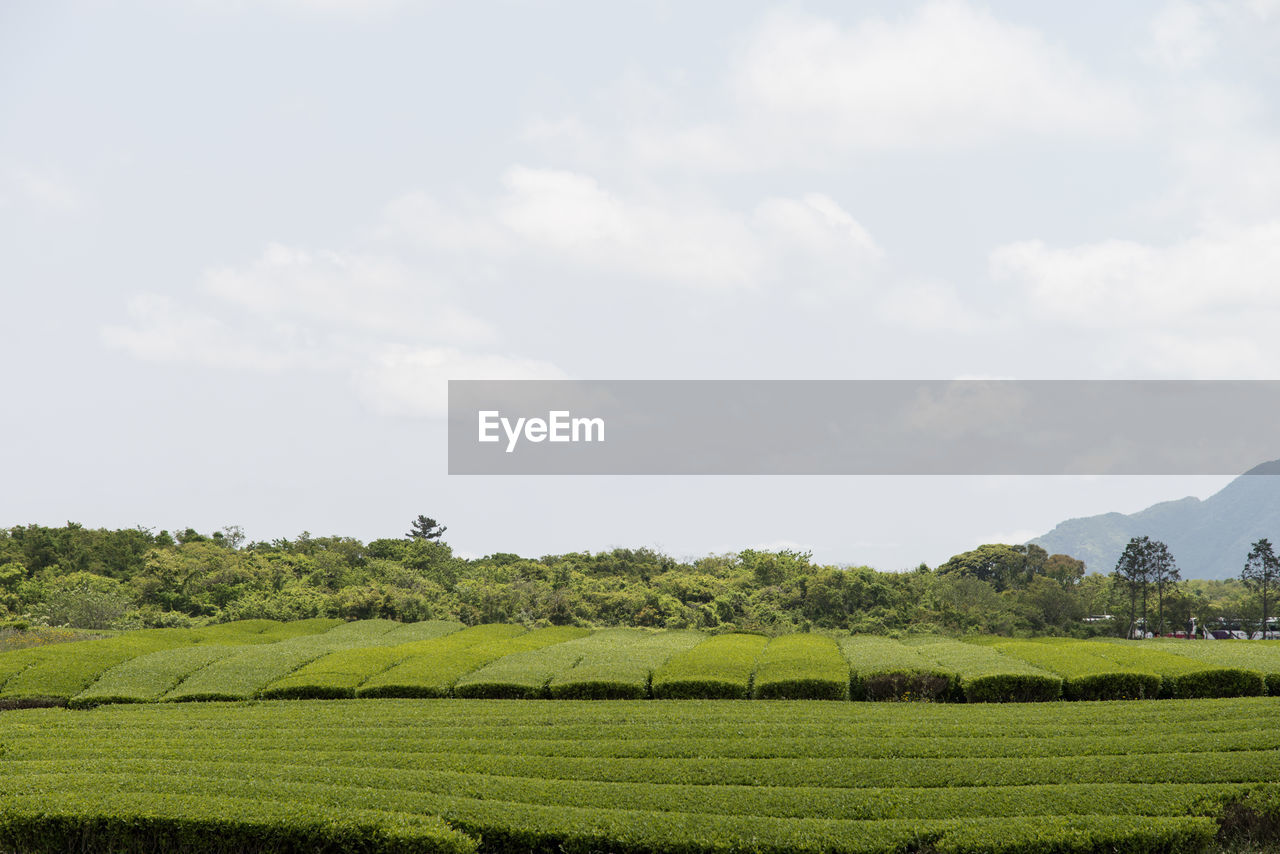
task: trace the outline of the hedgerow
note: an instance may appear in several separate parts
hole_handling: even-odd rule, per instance
[[[329,807],[321,814],[310,813],[295,802],[212,794],[182,795],[153,789],[136,793],[110,793],[85,791],[29,796],[15,795],[0,804],[0,850],[13,850],[36,854],[57,854],[71,850],[89,853],[124,851],[171,852],[199,851],[214,854],[333,854],[473,854],[478,842],[434,816],[388,815],[377,811]]]
[[[322,656],[305,664],[297,670],[270,683],[257,693],[263,698],[300,699],[354,698],[356,689],[374,676],[415,655],[432,652],[432,641],[461,630],[463,624],[444,621],[428,621],[398,626],[379,638],[379,645],[337,651]]]
[[[1055,638],[1053,642],[1043,643],[1035,641],[1007,641],[996,644],[995,648],[1055,673],[1063,678],[1063,697],[1072,700],[1117,700],[1152,699],[1158,697],[1161,691],[1162,679],[1158,673],[1143,667],[1120,663],[1101,656],[1093,649],[1101,645]]]
[[[953,699],[960,699],[972,703],[1039,702],[1056,700],[1063,695],[1063,679],[1052,672],[1001,652],[997,649],[935,636],[917,636],[903,640],[943,671],[956,673],[959,678],[958,690],[953,691]]]
[[[726,642],[694,632],[635,629],[588,630],[561,626],[529,633],[517,625],[482,626],[464,630],[457,623],[368,621],[353,623],[319,619],[290,624],[259,620],[188,629],[148,629],[101,639],[0,652],[0,708],[182,699],[409,697],[498,697],[619,698],[671,697],[844,698],[846,681],[853,699],[911,699],[998,702],[1057,699],[1190,698],[1258,695],[1280,687],[1280,671],[1273,671],[1280,644],[1214,642],[980,638],[971,643],[933,636],[896,639],[858,635],[837,640],[799,633],[767,642],[755,636],[730,636]]]
[[[1260,695],[1267,692],[1263,673],[1236,667],[1221,667],[1175,654],[1170,650],[1152,646],[1143,641],[1113,639],[1108,641],[1081,642],[1080,646],[1092,654],[1124,666],[1155,672],[1161,676],[1161,697],[1182,699]]]
[[[506,655],[538,648],[567,638],[551,628],[528,632],[523,627],[500,624],[493,624],[474,627],[430,641],[425,641],[417,651],[394,666],[372,677],[355,690],[357,697],[433,698],[450,696],[455,683],[464,675]]]
[[[367,620],[341,624],[322,633],[297,636],[271,644],[247,646],[194,672],[161,698],[166,701],[231,700],[252,698],[264,687],[307,663],[333,651],[374,645],[398,624],[386,620]]]
[[[759,635],[743,634],[724,634],[710,637],[688,650],[674,655],[654,673],[652,689],[655,697],[665,699],[745,699],[750,695],[752,678],[757,659],[767,644],[767,638]]]
[[[854,635],[841,639],[840,648],[849,664],[852,697],[857,700],[898,701],[918,700],[929,701],[951,699],[958,692],[959,674],[947,671],[923,656],[917,649],[890,638],[867,635]]]
[[[1267,693],[1274,695],[1280,694],[1280,641],[1216,641],[1170,639],[1162,638],[1140,642],[1146,645],[1150,645],[1163,651],[1213,666],[1250,671],[1262,674]]]
[[[189,636],[156,632],[138,632],[98,640],[74,642],[43,648],[40,656],[32,656],[30,665],[11,675],[0,690],[0,701],[16,702],[38,700],[66,702],[89,686],[104,672],[115,666],[144,654],[190,642]]]
[[[589,630],[575,627],[551,627],[530,634],[530,639],[536,636],[541,643],[539,647],[511,653],[459,678],[454,685],[453,694],[459,697],[502,699],[521,699],[544,698],[548,696],[547,685],[556,673],[573,668],[583,657],[582,645],[591,641]]]
[[[667,631],[630,628],[602,630],[591,636],[590,645],[583,641],[581,659],[571,668],[555,673],[548,685],[548,694],[555,699],[643,699],[651,696],[652,674],[675,654],[688,650],[703,640],[705,636],[699,632],[674,630]]]
[[[154,702],[194,672],[236,652],[237,647],[206,645],[197,645],[163,650],[133,658],[106,671],[92,684],[69,700],[71,708],[86,708],[107,703],[130,702]]]
[[[753,679],[752,697],[759,699],[849,700],[849,666],[835,641],[828,637],[810,634],[793,634],[772,638],[759,655]]]

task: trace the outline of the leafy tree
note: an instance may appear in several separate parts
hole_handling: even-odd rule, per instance
[[[1176,585],[1180,578],[1180,573],[1166,544],[1158,540],[1150,541],[1148,554],[1150,578],[1156,589],[1158,604],[1158,633],[1165,634],[1164,609],[1166,592],[1171,589],[1176,589]]]
[[[1131,538],[1122,553],[1113,572],[1113,577],[1127,595],[1129,604],[1128,628],[1125,636],[1131,639],[1138,620],[1138,601],[1142,603],[1141,616],[1145,632],[1147,595],[1150,581],[1150,563],[1148,557],[1151,545],[1149,536]]]
[[[938,568],[938,573],[945,575],[959,575],[990,583],[999,592],[1007,589],[1025,587],[1035,577],[1043,572],[1048,556],[1045,550],[1037,545],[984,544],[973,550],[954,556]]]
[[[448,528],[438,524],[435,519],[420,515],[412,523],[407,538],[414,540],[438,540]]]
[[[1270,589],[1280,577],[1280,561],[1275,554],[1272,545],[1266,537],[1253,543],[1240,577],[1244,583],[1261,594],[1262,606],[1262,632],[1265,639],[1269,614],[1269,597]]]
[[[45,584],[41,601],[35,609],[38,616],[50,625],[89,629],[109,629],[122,617],[129,605],[130,598],[120,582],[107,577],[85,572],[76,572],[54,578]]]
[[[1170,550],[1163,542],[1143,536],[1131,539],[1118,561],[1113,576],[1129,596],[1129,616],[1127,637],[1131,637],[1138,620],[1138,602],[1141,602],[1141,623],[1145,634],[1148,626],[1148,599],[1153,587],[1157,598],[1157,632],[1164,633],[1164,598],[1180,579],[1180,574]]]
[[[1070,589],[1076,587],[1085,576],[1086,567],[1084,561],[1062,554],[1053,554],[1043,564],[1043,574],[1060,585],[1063,589]]]

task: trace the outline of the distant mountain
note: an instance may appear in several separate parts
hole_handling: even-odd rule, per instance
[[[1160,503],[1131,515],[1116,513],[1066,520],[1046,534],[1030,541],[1053,553],[1064,553],[1085,561],[1089,570],[1104,573],[1112,571],[1125,545],[1132,537],[1146,535],[1166,543],[1173,554],[1184,578],[1225,578],[1238,576],[1253,542],[1264,536],[1280,545],[1280,476],[1280,459],[1257,466],[1203,501],[1194,497]]]

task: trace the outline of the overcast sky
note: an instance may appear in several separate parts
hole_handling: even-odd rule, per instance
[[[1280,1],[814,3],[395,2],[391,0],[10,0],[0,5],[0,441],[0,527],[29,522],[212,530],[237,523],[255,540],[311,533],[399,537],[419,512],[439,519],[460,554],[544,553],[649,545],[683,557],[748,547],[805,547],[822,561],[901,569],[995,540],[1023,541],[1068,518],[1213,492],[1229,478],[448,477],[443,385],[448,378],[718,379],[1280,378]]]

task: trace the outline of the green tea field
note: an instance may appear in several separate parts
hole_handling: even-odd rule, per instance
[[[115,705],[86,710],[34,709],[0,712],[0,850],[10,852],[120,851],[603,852],[1192,852],[1217,849],[1219,836],[1279,819],[1280,698],[1138,702],[991,704],[674,701],[345,700]]]
[[[775,699],[1006,702],[1259,696],[1280,691],[1280,642],[1151,641],[978,638],[962,640],[926,635],[896,639],[872,636],[705,634],[694,631],[558,626],[531,629],[505,624],[470,626],[444,620],[405,624],[385,620],[343,621],[316,619],[290,623],[254,620],[190,629],[147,629],[98,639],[34,645],[0,652],[0,709],[67,705],[80,709],[109,703],[268,699],[414,698],[539,699]]]

